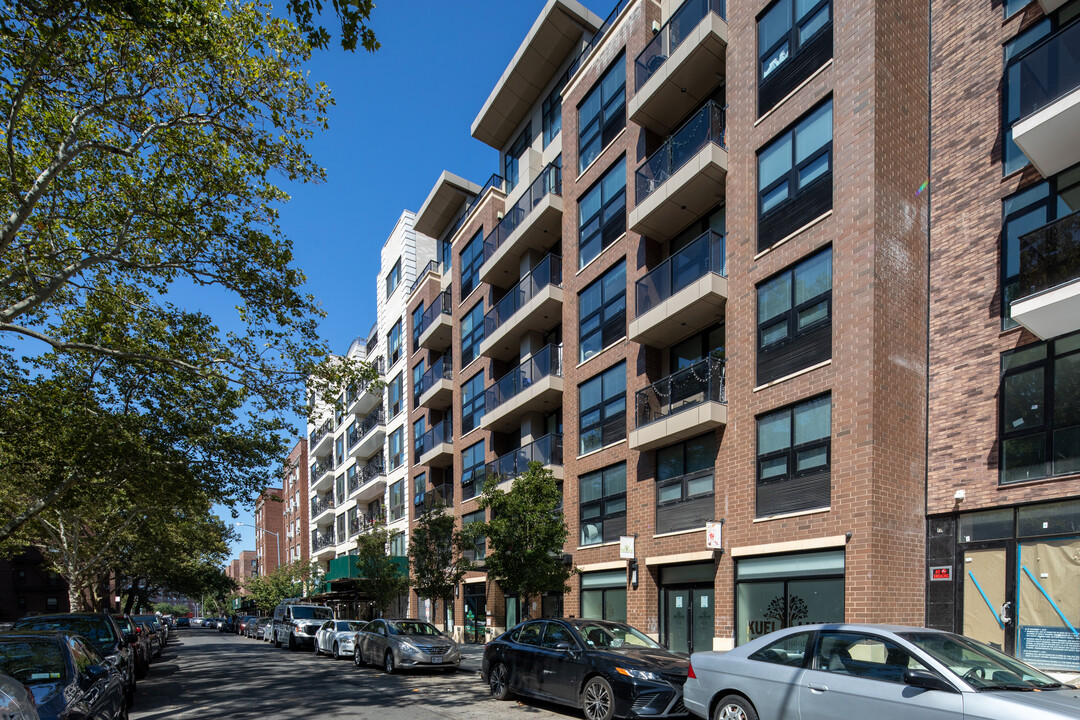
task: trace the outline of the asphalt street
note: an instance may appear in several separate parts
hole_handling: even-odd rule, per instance
[[[282,720],[296,718],[358,718],[368,720],[434,720],[438,718],[534,720],[581,718],[580,712],[533,701],[499,702],[491,699],[479,676],[482,648],[468,646],[459,672],[418,672],[389,675],[374,667],[356,668],[351,660],[332,660],[326,656],[316,657],[312,652],[275,649],[272,644],[205,629],[184,629],[171,639],[161,659],[154,661],[146,678],[139,682],[131,720],[160,720],[176,718]]]

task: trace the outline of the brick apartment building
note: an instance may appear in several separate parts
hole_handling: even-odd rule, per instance
[[[282,562],[286,563],[310,559],[308,498],[309,478],[308,438],[301,438],[291,450],[285,461],[281,506],[282,518],[283,542]]]
[[[254,516],[256,564],[259,576],[273,573],[284,559],[285,553],[283,530],[284,526],[283,497],[283,488],[267,488],[256,500]]]

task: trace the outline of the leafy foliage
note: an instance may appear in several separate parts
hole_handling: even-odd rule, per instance
[[[252,600],[262,613],[270,614],[285,598],[304,596],[304,583],[313,579],[318,574],[318,564],[311,561],[298,560],[278,567],[274,572],[265,575],[253,576],[246,579],[244,586],[248,598]]]
[[[455,532],[455,518],[442,507],[436,507],[420,516],[415,525],[411,528],[408,554],[410,562],[410,582],[420,598],[434,600],[445,600],[453,596],[455,586],[460,583],[468,569],[470,563],[463,558],[460,550],[462,543],[460,532]]]
[[[381,612],[389,608],[396,599],[408,592],[409,580],[387,553],[392,534],[386,527],[380,525],[357,537],[357,554],[353,556],[361,578],[360,582],[371,603]]]
[[[381,47],[368,23],[371,12],[375,7],[373,0],[331,0],[332,7],[340,22],[341,28],[341,45],[344,50],[354,51],[359,40],[362,47],[372,53]],[[312,46],[326,49],[331,35],[323,26],[315,24],[315,15],[321,15],[323,8],[322,0],[288,0],[287,8]]]

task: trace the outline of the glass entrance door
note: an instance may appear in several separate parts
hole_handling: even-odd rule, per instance
[[[486,583],[472,583],[465,585],[465,613],[464,642],[469,643],[483,643],[485,639],[486,613]]]
[[[963,553],[964,586],[963,591],[963,634],[1007,652],[1012,652],[1011,634],[1009,627],[1012,621],[1011,606],[1007,604],[1007,552],[1005,548],[969,549]]]
[[[665,643],[671,651],[688,653],[711,650],[714,632],[713,587],[709,586],[663,589],[665,617],[664,616]]]

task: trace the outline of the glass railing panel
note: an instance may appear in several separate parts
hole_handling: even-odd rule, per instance
[[[669,19],[652,40],[638,56],[635,63],[635,92],[639,90],[659,69],[710,12],[714,13],[725,20],[725,0],[687,0]]]
[[[1074,23],[1027,51],[1018,61],[1019,69],[1019,117],[1024,118],[1035,113],[1080,87],[1080,23]]]
[[[466,221],[477,207],[486,194],[488,190],[494,188],[502,191],[504,185],[504,181],[502,177],[493,173],[477,195],[470,200],[464,211],[461,215],[454,223],[453,228],[446,237],[452,238]]]
[[[1080,211],[1040,228],[1020,238],[1020,260],[1018,297],[1027,297],[1076,280],[1080,277]]]
[[[415,447],[417,455],[419,456],[433,449],[441,443],[452,443],[452,422],[450,418],[448,418],[434,426],[429,430],[415,442]]]
[[[617,0],[616,4],[594,36],[585,44],[578,56],[573,62],[569,70],[569,76],[572,77],[580,68],[585,62],[592,51],[600,42],[610,28],[621,14],[625,8],[629,6],[631,0]]]
[[[450,291],[448,290],[439,294],[428,308],[427,307],[422,315],[420,323],[415,336],[419,338],[433,322],[443,314],[450,315],[452,311],[452,301]]]
[[[709,142],[725,149],[725,109],[711,100],[673,134],[660,149],[647,159],[635,173],[635,197],[638,204],[642,202],[703,149]]]
[[[562,256],[549,254],[528,273],[485,315],[485,337],[488,337],[548,285],[562,286]]]
[[[725,242],[724,236],[711,230],[706,232],[663,262],[636,282],[636,315],[639,317],[692,283],[711,272],[726,277]]]
[[[551,376],[561,376],[562,344],[547,346],[502,377],[485,391],[485,405],[489,412],[544,377]]]
[[[429,274],[440,274],[440,263],[436,260],[430,260],[427,264],[420,272],[415,279],[410,287],[409,294],[411,295],[422,282]]]
[[[503,219],[499,223],[484,240],[484,262],[488,260],[542,200],[549,194],[561,196],[561,155],[544,168],[517,202],[505,211]]]
[[[562,434],[549,434],[500,457],[486,466],[486,476],[497,476],[500,482],[514,478],[527,470],[530,462],[536,461],[546,466],[561,466],[563,462]]]
[[[636,427],[641,427],[707,402],[726,403],[725,372],[725,362],[722,358],[710,357],[689,367],[672,374],[636,393],[635,402]]]
[[[434,362],[421,378],[417,388],[418,392],[418,396],[426,392],[438,382],[443,379],[449,380],[452,379],[452,362],[450,356],[444,355]]]

